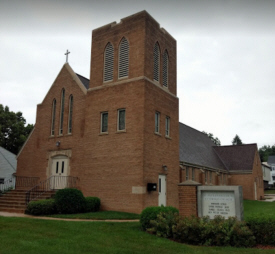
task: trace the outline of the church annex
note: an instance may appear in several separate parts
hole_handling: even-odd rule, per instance
[[[75,73],[68,63],[64,64],[41,104],[37,106],[36,126],[18,155],[17,177],[32,177],[38,183],[48,181],[53,189],[59,189],[68,186],[77,186],[85,196],[98,196],[101,200],[103,210],[115,210],[139,213],[148,206],[168,205],[178,207],[178,184],[190,178],[194,170],[198,176],[192,180],[206,184],[205,172],[218,180],[212,184],[236,184],[229,173],[229,169],[218,156],[219,149],[215,150],[210,144],[207,149],[211,149],[211,156],[216,156],[214,164],[202,165],[185,159],[192,159],[190,142],[186,147],[179,142],[185,142],[184,133],[179,131],[182,127],[178,120],[179,110],[177,93],[176,56],[176,40],[156,22],[145,10],[125,18],[119,23],[115,22],[93,30],[92,38],[90,80]],[[257,199],[264,194],[257,191]],[[189,149],[185,157],[183,149]],[[237,180],[242,175],[238,173]]]

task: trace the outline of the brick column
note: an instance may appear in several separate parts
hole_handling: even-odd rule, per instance
[[[190,180],[188,180],[179,184],[178,183],[179,201],[179,214],[182,216],[192,216],[190,215],[198,216],[197,197],[197,186],[200,186],[201,184],[197,182]]]

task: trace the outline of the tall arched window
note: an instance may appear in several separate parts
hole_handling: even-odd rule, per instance
[[[157,42],[154,47],[154,53],[153,51],[154,55],[153,57],[154,59],[154,77],[153,75],[154,80],[159,82],[159,78],[160,66],[160,50],[159,45]]]
[[[119,53],[118,76],[119,78],[128,77],[129,61],[129,44],[127,40],[123,37],[119,46]]]
[[[61,101],[60,114],[60,118],[59,133],[60,135],[63,134],[63,127],[64,111],[65,90],[63,87],[61,94]]]
[[[70,95],[69,100],[69,108],[68,123],[68,132],[69,134],[72,133],[72,122],[73,106],[73,97],[74,96]]]
[[[54,136],[55,126],[55,122],[56,108],[56,99],[54,99],[52,105],[52,117],[51,121],[52,119],[51,124],[51,135]]]
[[[168,53],[166,49],[163,56],[163,74],[162,72],[163,78],[163,86],[168,87],[168,62],[169,58],[168,57]]]
[[[114,49],[111,43],[109,42],[106,47],[105,49],[104,56],[104,81],[109,81],[113,80],[113,73],[114,55]]]

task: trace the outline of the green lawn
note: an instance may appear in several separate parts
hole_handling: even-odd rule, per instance
[[[94,212],[78,214],[67,214],[63,215],[63,214],[50,215],[47,217],[63,218],[82,219],[101,220],[135,220],[140,218],[140,215],[138,214],[121,212],[111,211],[102,211],[100,212]]]
[[[62,254],[109,253],[115,253],[119,254],[128,253],[140,253],[145,254],[149,253],[156,254],[178,253],[191,254],[217,254],[221,253],[236,254],[268,254],[274,253],[274,250],[243,249],[239,248],[201,247],[185,245],[151,235],[140,230],[140,226],[138,222],[127,222],[123,223],[115,222],[82,222],[58,221],[23,218],[18,218],[0,217],[0,230],[1,234],[0,241],[0,254],[55,254],[55,253]]]
[[[261,216],[273,218],[275,219],[275,202],[254,201],[250,200],[244,200],[243,205],[244,203],[244,219],[245,219],[252,216]],[[275,251],[274,252],[275,254]]]
[[[264,193],[267,194],[275,194],[275,189],[270,189],[272,190],[265,190]]]
[[[96,222],[92,221],[88,222],[72,221],[56,221],[39,219],[0,217],[0,254],[47,254],[52,253],[65,254],[106,253],[144,253],[142,254],[152,253],[163,254],[161,253],[208,254],[217,254],[222,253],[231,254],[268,254],[275,253],[275,250],[266,250],[237,248],[205,247],[192,246],[178,243],[151,235],[145,232],[141,231],[139,222]],[[266,216],[274,218],[275,202],[268,202],[244,200],[244,210],[245,218],[253,216]],[[90,213],[74,215],[63,215],[62,218],[103,219],[137,219],[140,215],[128,213],[112,212],[106,212]]]

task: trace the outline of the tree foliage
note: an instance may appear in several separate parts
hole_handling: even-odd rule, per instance
[[[232,143],[232,145],[242,145],[243,144],[239,136],[236,134],[237,135],[233,138]]]
[[[265,145],[260,148],[259,147],[259,152],[260,158],[262,162],[266,162],[267,161],[269,156],[274,155],[275,155],[275,143],[272,147],[269,145],[267,146]]]
[[[34,125],[30,124],[26,125],[25,127],[26,121],[21,112],[17,112],[17,113],[10,111],[8,106],[4,107],[1,103],[0,106],[0,145],[9,151],[15,154],[17,154],[22,146],[26,140],[29,134],[32,130]]]
[[[207,135],[214,143],[215,145],[220,146],[221,144],[220,140],[216,137],[213,137],[215,136],[211,133],[208,133],[204,131],[202,132]]]

